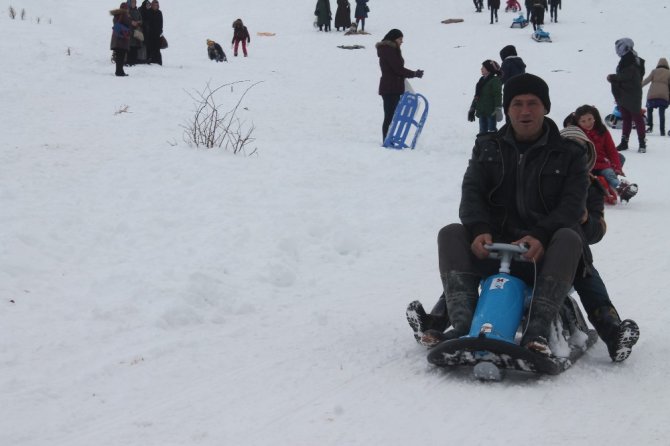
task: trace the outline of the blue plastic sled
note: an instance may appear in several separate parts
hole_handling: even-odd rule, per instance
[[[513,19],[512,25],[509,27],[514,28],[525,28],[529,23],[529,22],[522,14],[517,17]]]
[[[392,149],[399,149],[409,148],[414,149],[427,117],[429,107],[427,99],[421,94],[405,92],[401,98],[397,106],[385,140],[382,146]],[[409,145],[406,142],[411,132],[414,134]],[[420,108],[420,116],[418,120],[415,118]]]

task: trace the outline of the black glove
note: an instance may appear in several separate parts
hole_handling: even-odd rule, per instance
[[[416,77],[421,78],[423,77],[424,73],[424,71],[422,70],[416,70],[415,75]]]
[[[468,121],[473,122],[475,121],[475,110],[474,108],[470,108],[468,112]]]

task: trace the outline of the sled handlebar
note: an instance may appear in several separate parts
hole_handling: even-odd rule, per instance
[[[490,251],[489,258],[494,259],[500,259],[501,264],[500,268],[500,272],[509,273],[510,271],[510,264],[512,259],[519,261],[529,261],[521,256],[528,251],[528,247],[525,244],[519,245],[503,243],[495,243],[486,245],[485,248]]]

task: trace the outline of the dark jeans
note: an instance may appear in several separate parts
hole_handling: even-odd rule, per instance
[[[495,10],[492,6],[491,9],[491,16],[490,23],[492,24],[494,21],[494,16],[495,18],[495,22],[499,21],[498,20],[498,11],[497,7]]]
[[[557,20],[557,13],[558,5],[553,5],[555,6],[550,6],[550,19],[556,22]]]
[[[566,283],[572,283],[582,254],[582,242],[580,237],[574,230],[563,228],[555,232],[548,245],[544,247],[545,251],[544,256],[537,265],[537,272],[534,263],[513,261],[511,265],[511,274],[520,278],[531,285],[535,282],[535,275],[548,277]],[[462,224],[451,224],[441,229],[438,235],[439,270],[442,277],[446,277],[448,272],[471,273],[483,278],[487,277],[498,272],[500,264],[498,260],[487,259],[483,260],[476,258],[470,248],[470,234]]]
[[[388,132],[389,127],[392,121],[395,110],[400,100],[401,96],[402,95],[391,94],[387,95],[382,95],[383,103],[384,115],[384,119],[382,128],[383,132],[383,140],[385,140]]]
[[[665,134],[665,112],[668,107],[667,101],[661,100],[649,100],[646,105],[647,105],[647,126],[653,126],[653,110],[658,107],[659,118],[660,132],[663,137]]]
[[[581,277],[581,274],[576,277],[573,286],[575,290],[578,294],[582,304],[589,318],[595,318],[595,312],[598,308],[605,307],[613,307],[604,283],[597,270],[593,266],[591,267],[592,275],[585,277]]]

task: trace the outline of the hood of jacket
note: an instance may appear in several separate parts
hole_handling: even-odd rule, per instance
[[[657,67],[655,68],[661,68],[670,69],[667,59],[662,57],[663,58],[660,58],[657,64]]]

